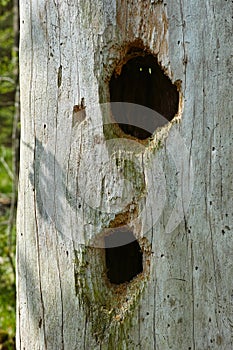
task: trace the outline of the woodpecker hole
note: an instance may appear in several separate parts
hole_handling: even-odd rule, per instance
[[[137,56],[130,59],[122,66],[119,75],[119,66],[115,69],[109,83],[110,93],[110,102],[124,102],[123,108],[119,108],[119,104],[112,103],[112,113],[116,122],[124,133],[143,140],[151,136],[156,129],[164,125],[169,121],[171,121],[178,111],[179,103],[179,93],[176,85],[172,83],[168,76],[164,73],[157,61],[156,57],[151,54],[144,54],[139,52]]]
[[[135,277],[143,271],[143,255],[139,244],[137,240],[132,231],[128,229],[120,228],[116,228],[108,235],[104,237],[105,247],[105,255],[107,272],[107,276],[110,282],[114,284],[120,284],[131,281]]]

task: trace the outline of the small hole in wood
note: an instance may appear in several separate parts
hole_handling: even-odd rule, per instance
[[[104,237],[105,247],[105,255],[107,272],[107,276],[110,282],[114,284],[119,284],[130,281],[139,274],[143,271],[143,255],[139,243],[131,230],[123,228],[116,228],[108,235]]]

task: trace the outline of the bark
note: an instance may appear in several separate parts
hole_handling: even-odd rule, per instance
[[[92,2],[81,0],[71,1],[22,0],[20,4],[20,56],[22,129],[21,134],[21,165],[19,187],[17,254],[17,349],[193,349],[233,349],[232,280],[232,185],[231,168],[232,160],[232,82],[231,37],[231,1],[132,1],[100,0]],[[98,104],[109,101],[109,82],[114,69],[120,70],[127,57],[135,48],[146,50],[156,56],[160,65],[179,91],[179,112],[172,122],[162,127],[145,143],[132,138],[124,140],[121,133],[112,141],[113,129],[104,127],[108,106]],[[117,285],[111,284],[107,278],[104,250],[101,246],[105,233],[125,224],[134,232],[143,254],[143,272],[130,282]]]

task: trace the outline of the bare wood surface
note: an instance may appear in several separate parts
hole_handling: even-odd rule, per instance
[[[137,349],[176,350],[233,349],[232,280],[233,269],[232,254],[232,146],[232,79],[231,40],[232,32],[231,1],[124,1],[72,1],[21,0],[20,37],[21,111],[22,118],[21,159],[19,194],[17,254],[17,350],[92,349]],[[155,55],[172,82],[181,81],[180,109],[175,123],[170,124],[155,135],[149,147],[133,142],[129,145],[117,144],[120,150],[118,156],[127,153],[126,171],[133,186],[132,192],[119,172],[111,155],[115,145],[107,141],[103,132],[103,111],[98,106],[99,101],[109,102],[108,81],[117,64],[123,63],[130,45],[143,45]],[[118,221],[131,225],[143,250],[145,271],[132,282],[117,289],[106,281],[103,251],[91,244],[106,227],[114,227]],[[79,106],[85,98],[85,118],[74,118],[74,106]],[[193,181],[191,194],[189,185]]]

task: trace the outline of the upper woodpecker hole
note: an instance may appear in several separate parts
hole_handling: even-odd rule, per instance
[[[172,83],[170,79],[165,74],[159,65],[155,56],[149,54],[144,56],[139,54],[138,56],[128,60],[122,67],[120,75],[117,75],[115,70],[110,81],[110,102],[124,102],[122,103],[112,103],[112,113],[115,120],[124,133],[140,139],[145,139],[152,135],[157,128],[172,120],[175,115],[178,111],[179,101],[179,93],[176,85]]]

